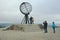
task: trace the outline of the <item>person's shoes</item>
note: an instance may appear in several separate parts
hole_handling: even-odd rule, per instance
[[[43,33],[47,33],[49,32],[45,32]]]
[[[53,33],[55,33],[54,31]]]

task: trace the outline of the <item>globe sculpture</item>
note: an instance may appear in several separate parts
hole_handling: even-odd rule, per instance
[[[29,19],[28,21],[29,18],[28,15],[31,13],[32,9],[32,8],[31,4],[27,2],[23,2],[22,4],[21,2],[20,9],[21,13],[25,15],[23,21],[24,19],[25,24],[28,24],[29,23]]]

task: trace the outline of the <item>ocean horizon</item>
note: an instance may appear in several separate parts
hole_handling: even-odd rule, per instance
[[[1,28],[6,27],[7,27],[14,24],[15,23],[0,23],[0,27],[3,27]],[[56,24],[56,26],[60,26],[60,24]],[[48,24],[49,27],[51,27],[51,24]],[[15,24],[17,24],[16,22]]]

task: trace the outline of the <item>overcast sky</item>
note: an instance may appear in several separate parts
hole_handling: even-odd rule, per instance
[[[53,21],[57,22],[55,23],[60,23],[60,0],[0,0],[0,23],[20,23],[21,21],[24,16],[21,12],[20,13],[19,7],[22,2],[27,2],[31,3],[32,7],[32,11],[29,16],[29,17],[32,16],[34,17],[35,23],[41,23],[45,20],[47,20],[49,24],[50,23]]]

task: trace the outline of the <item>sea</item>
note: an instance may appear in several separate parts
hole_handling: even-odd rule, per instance
[[[11,23],[0,23],[0,28],[8,27],[9,26],[13,24]]]

